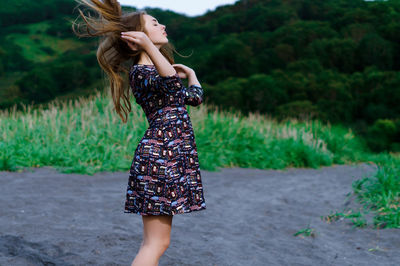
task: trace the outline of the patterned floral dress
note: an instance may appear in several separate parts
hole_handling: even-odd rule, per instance
[[[154,65],[147,65],[137,64],[132,66],[129,72],[129,82],[136,101],[144,110],[149,126],[136,148],[130,170],[124,213],[136,213],[142,215],[173,215],[206,209],[204,197],[196,144],[192,124],[185,105],[197,106],[202,103],[203,95],[203,89],[197,85],[192,85],[186,88],[177,73],[170,76],[160,76]]]

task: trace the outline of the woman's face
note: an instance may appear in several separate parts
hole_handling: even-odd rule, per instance
[[[165,30],[166,26],[159,23],[158,23],[157,19],[150,15],[146,14],[144,15],[145,23],[145,30],[149,38],[156,46],[160,46],[166,43],[168,43],[167,35]]]

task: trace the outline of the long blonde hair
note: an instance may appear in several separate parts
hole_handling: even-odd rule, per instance
[[[78,7],[82,5],[93,10],[98,17],[92,17],[89,12],[88,17],[79,9],[80,16],[84,21],[80,23],[76,23],[77,18],[72,24],[72,31],[79,37],[93,37],[100,36],[99,44],[96,55],[98,63],[108,77],[110,84],[111,93],[114,104],[114,108],[125,124],[126,124],[128,115],[131,110],[131,105],[129,99],[129,94],[130,88],[123,76],[129,74],[129,66],[125,66],[124,63],[133,60],[133,64],[139,63],[140,55],[143,50],[133,51],[120,36],[120,32],[133,31],[141,31],[147,33],[144,27],[145,23],[144,16],[147,12],[143,10],[134,12],[123,13],[120,4],[117,0],[74,0],[79,3]],[[176,51],[172,44],[166,43],[159,50],[171,64],[174,64],[173,52]],[[79,32],[82,27],[86,31],[83,33]],[[121,97],[124,102],[125,108],[121,104]]]

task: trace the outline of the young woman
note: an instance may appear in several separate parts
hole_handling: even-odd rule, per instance
[[[198,81],[194,70],[182,64],[174,64],[171,45],[169,45],[165,25],[159,23],[157,19],[143,11],[122,14],[120,4],[115,0],[75,0],[96,11],[100,18],[87,17],[79,10],[81,16],[84,20],[83,26],[86,26],[86,34],[79,34],[73,26],[74,32],[80,36],[103,36],[97,51],[98,62],[109,78],[111,91],[116,111],[124,122],[131,109],[128,96],[131,89],[137,103],[141,106],[147,118],[149,126],[136,148],[130,170],[126,195],[124,212],[141,214],[143,223],[143,240],[139,251],[131,265],[158,265],[159,259],[170,244],[170,235],[173,215],[187,213],[206,209],[196,144],[192,124],[185,105],[199,106],[203,99],[203,89]],[[120,72],[128,74],[129,88],[124,91],[123,78]],[[127,113],[120,103],[121,97],[127,105]],[[182,78],[188,78],[188,87],[183,86]],[[123,67],[123,62],[130,62],[128,70]],[[121,108],[126,116],[122,117]]]

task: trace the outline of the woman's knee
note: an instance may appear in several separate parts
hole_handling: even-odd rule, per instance
[[[164,251],[169,247],[170,243],[170,237],[172,221],[172,217],[164,216],[149,216],[143,217],[144,227],[144,239],[143,244],[157,250]]]
[[[151,248],[152,250],[156,250],[160,253],[166,252],[164,251],[167,250],[170,244],[170,240],[168,239],[158,239],[156,240],[146,240],[143,242],[143,246]]]

